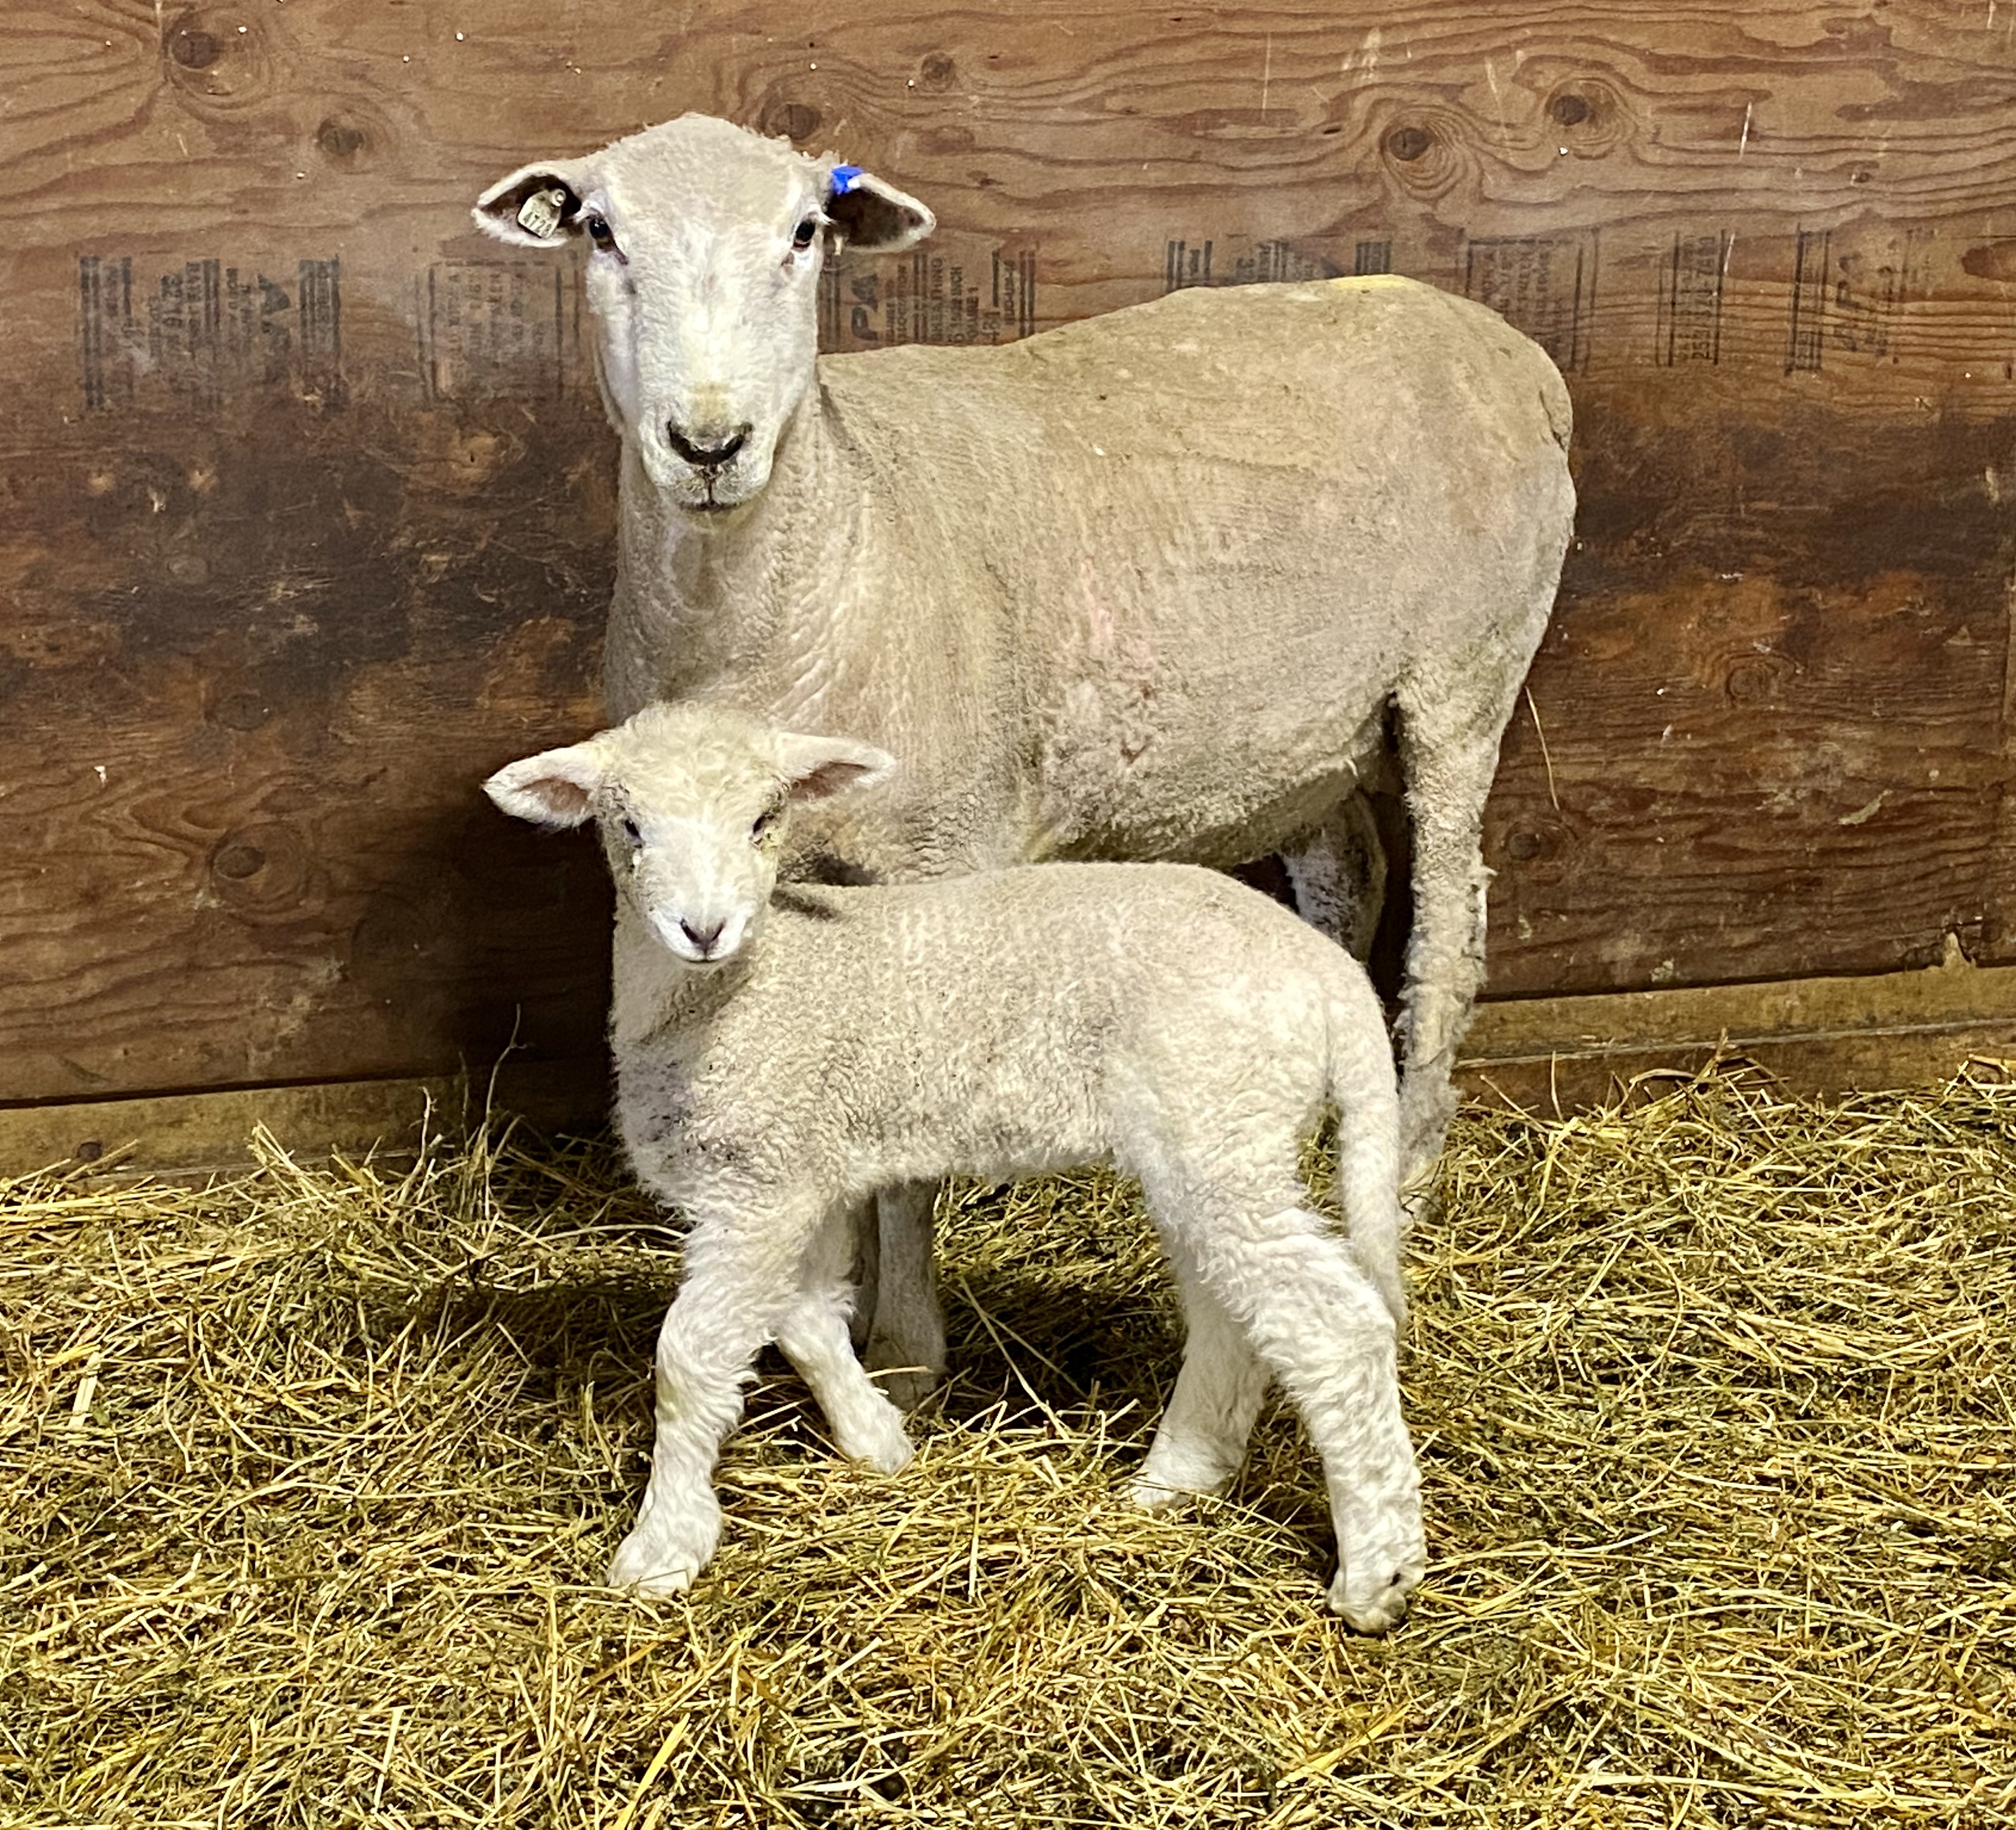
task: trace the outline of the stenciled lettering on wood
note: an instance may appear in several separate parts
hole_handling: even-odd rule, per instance
[[[164,263],[93,254],[77,258],[79,357],[83,405],[95,412],[147,404],[209,412],[229,393],[279,384],[310,395],[326,408],[340,406],[344,385],[340,259],[299,259],[289,269],[278,262],[237,263],[213,257]]]

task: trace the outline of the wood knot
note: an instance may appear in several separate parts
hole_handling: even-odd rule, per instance
[[[310,889],[314,873],[309,849],[300,835],[285,823],[265,822],[232,830],[222,836],[211,850],[207,871],[217,898],[241,916],[297,915]]]
[[[1611,150],[1629,135],[1633,119],[1624,94],[1604,78],[1590,76],[1577,77],[1553,91],[1543,106],[1544,116],[1554,133],[1561,136],[1560,149],[1579,157],[1598,157]]]
[[[222,55],[223,45],[213,34],[193,26],[185,26],[171,34],[168,46],[170,56],[178,64],[189,70],[203,70],[211,66]]]
[[[339,116],[326,117],[316,129],[315,142],[319,149],[333,163],[345,166],[355,165],[370,146],[370,135],[363,126]]]
[[[771,135],[787,138],[797,142],[806,140],[819,131],[823,120],[819,109],[803,102],[791,100],[775,103],[765,117],[765,128]]]
[[[927,90],[943,91],[950,88],[956,79],[956,67],[952,57],[941,52],[927,55],[920,65],[917,87]]]
[[[1452,110],[1431,107],[1412,110],[1412,117],[1388,128],[1380,139],[1387,175],[1412,196],[1424,201],[1435,201],[1455,192],[1476,189],[1481,178],[1471,126],[1462,116]]]
[[[1575,834],[1565,822],[1550,816],[1528,821],[1506,833],[1493,848],[1495,867],[1528,881],[1552,881],[1565,874],[1575,846]]]
[[[1780,701],[1797,668],[1788,657],[1776,653],[1756,653],[1737,657],[1728,666],[1723,679],[1723,693],[1730,703],[1743,705],[1773,704]]]
[[[164,27],[162,41],[163,67],[170,84],[184,99],[200,104],[235,106],[264,93],[268,85],[269,69],[264,35],[254,14],[231,5],[186,9]]]

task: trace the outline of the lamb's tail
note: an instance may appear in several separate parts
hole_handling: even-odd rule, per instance
[[[1400,1144],[1397,1075],[1381,1009],[1371,985],[1355,963],[1340,963],[1328,989],[1329,1094],[1337,1114],[1337,1165],[1336,1187],[1352,1247],[1399,1326],[1405,1324],[1408,1302],[1400,1263],[1402,1216],[1399,1196]]]

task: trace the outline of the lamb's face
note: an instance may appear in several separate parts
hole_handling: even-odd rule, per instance
[[[758,933],[777,876],[779,851],[791,785],[767,758],[751,753],[732,758],[691,752],[673,758],[646,754],[625,758],[598,798],[597,816],[604,851],[616,883],[651,933],[675,956],[691,965],[708,967],[734,957]]]
[[[574,825],[594,817],[617,888],[650,931],[680,961],[708,968],[734,957],[754,939],[776,884],[787,816],[791,805],[874,784],[895,766],[886,753],[852,740],[784,732],[722,706],[650,706],[622,726],[581,744],[509,764],[485,783],[486,792],[506,811],[548,826]]]
[[[812,383],[817,348],[819,274],[840,241],[875,249],[902,247],[928,232],[933,219],[924,207],[855,168],[834,166],[709,117],[686,116],[628,138],[583,160],[524,168],[484,195],[475,216],[488,232],[513,243],[555,247],[576,236],[587,243],[585,286],[596,326],[599,373],[607,409],[654,485],[676,505],[699,514],[725,512],[747,502],[766,485],[783,430]]]

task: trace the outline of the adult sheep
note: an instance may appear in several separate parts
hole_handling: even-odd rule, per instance
[[[582,239],[601,394],[621,442],[618,564],[604,665],[608,714],[620,721],[655,698],[728,697],[800,729],[855,733],[903,757],[903,776],[882,796],[840,803],[804,842],[801,872],[898,880],[1046,859],[1161,859],[1228,866],[1280,852],[1305,915],[1361,953],[1368,944],[1384,870],[1362,790],[1396,769],[1411,825],[1413,916],[1405,960],[1399,1032],[1403,1169],[1417,1182],[1431,1167],[1454,1104],[1449,1073],[1481,974],[1485,882],[1479,830],[1501,736],[1550,608],[1572,518],[1567,391],[1544,353],[1488,308],[1393,276],[1179,294],[997,348],[909,348],[821,358],[816,352],[819,272],[841,248],[889,252],[929,233],[931,211],[879,178],[707,117],[685,115],[588,155],[527,165],[482,194],[475,220],[504,242],[554,249]],[[885,1195],[870,1366],[941,1367],[943,1331],[930,1284],[929,1191]]]

